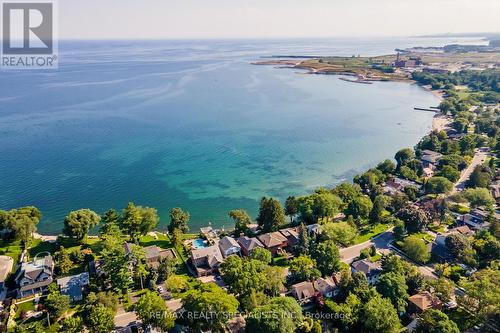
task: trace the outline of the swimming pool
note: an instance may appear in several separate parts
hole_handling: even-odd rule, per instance
[[[199,238],[194,240],[193,239],[192,246],[195,249],[203,248],[207,247],[207,245],[204,239]]]

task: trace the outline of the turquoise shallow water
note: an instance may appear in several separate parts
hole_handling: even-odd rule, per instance
[[[215,225],[229,226],[227,211],[242,207],[255,215],[259,198],[268,195],[284,198],[309,192],[319,186],[329,186],[344,180],[394,154],[400,148],[414,145],[431,127],[432,113],[413,111],[413,106],[436,106],[438,99],[417,86],[405,83],[380,83],[366,85],[344,82],[333,76],[305,75],[294,70],[251,65],[250,62],[272,54],[377,54],[401,47],[418,44],[416,40],[352,41],[226,41],[66,42],[61,44],[61,66],[57,72],[0,73],[0,208],[6,209],[23,205],[37,205],[45,215],[38,229],[46,233],[61,231],[63,218],[69,210],[88,207],[101,213],[111,206],[120,209],[129,201],[158,208],[164,228],[170,207],[181,206],[192,214],[192,231],[211,221]],[[443,44],[441,40],[431,40],[435,44]]]

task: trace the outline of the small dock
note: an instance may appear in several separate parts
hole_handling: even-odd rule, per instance
[[[367,84],[372,84],[372,82],[370,81],[364,80],[360,78],[355,79],[351,79],[343,77],[340,77],[339,79],[344,81],[356,83]]]
[[[426,108],[414,107],[414,110],[420,111],[424,111],[438,113],[440,112],[440,110],[435,108]]]

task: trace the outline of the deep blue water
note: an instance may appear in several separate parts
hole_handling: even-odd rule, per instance
[[[56,71],[0,72],[0,208],[6,209],[24,205],[38,205],[44,216],[38,230],[47,233],[60,231],[63,218],[71,209],[88,208],[101,212],[111,207],[121,209],[129,201],[158,208],[164,227],[170,207],[179,206],[191,212],[193,230],[210,221],[217,225],[229,226],[227,211],[242,207],[255,215],[259,198],[264,195],[280,197],[304,194],[319,186],[329,186],[344,180],[394,154],[400,148],[414,145],[431,127],[432,114],[412,111],[414,106],[432,106],[438,103],[436,98],[416,85],[401,83],[352,84],[333,76],[305,75],[294,70],[251,65],[251,61],[275,54],[349,55],[353,54],[370,55],[391,52],[396,47],[445,44],[443,40],[393,39],[367,41],[340,39],[336,40],[224,41],[136,41],[62,42],[60,46],[60,68]]]

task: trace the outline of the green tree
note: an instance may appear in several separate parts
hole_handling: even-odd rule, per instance
[[[370,216],[370,221],[374,223],[378,223],[382,221],[386,213],[386,209],[391,203],[391,197],[384,195],[380,195],[376,196],[373,203],[373,207],[370,213],[369,218]]]
[[[103,240],[101,255],[104,263],[102,269],[106,274],[107,280],[111,285],[115,291],[120,292],[126,291],[130,288],[132,280],[129,267],[129,259],[125,254],[124,243],[121,239],[113,237],[109,237]]]
[[[64,227],[63,231],[65,235],[76,239],[80,241],[84,239],[87,236],[89,229],[97,225],[100,221],[100,216],[96,213],[88,209],[82,209],[70,212],[64,219]]]
[[[286,199],[285,204],[285,214],[290,217],[290,223],[294,222],[293,221],[293,217],[298,213],[298,203],[297,199],[293,196],[290,196]]]
[[[83,322],[82,318],[77,316],[72,316],[74,317],[69,317],[64,319],[62,322],[62,328],[65,333],[78,333],[83,332]]]
[[[426,193],[431,194],[446,194],[452,191],[453,189],[453,183],[448,180],[447,178],[438,176],[434,176],[427,180],[427,181],[424,186],[425,188]]]
[[[368,196],[361,195],[354,198],[348,205],[346,212],[347,215],[351,215],[356,219],[367,219],[373,207],[373,203]]]
[[[331,300],[325,300],[325,309],[332,314],[343,314],[342,316],[338,316],[338,319],[335,319],[341,328],[342,328],[346,331],[355,331],[355,327],[360,319],[360,315],[363,305],[360,299],[354,294],[349,294],[344,303],[338,303]]]
[[[52,284],[49,288],[49,293],[44,302],[45,306],[51,315],[57,319],[69,308],[70,304],[70,300],[69,296],[61,294],[56,284]]]
[[[25,250],[30,246],[33,234],[37,231],[37,226],[42,216],[40,212],[36,207],[31,206],[21,207],[21,208],[4,211],[0,210],[0,227],[12,230],[16,239],[21,240]]]
[[[122,215],[121,224],[122,227],[130,236],[133,241],[137,240],[140,235],[144,235],[153,230],[158,225],[159,219],[156,209],[148,207],[136,206],[131,201],[123,211]]]
[[[384,297],[388,298],[395,307],[398,312],[404,312],[407,304],[407,300],[409,296],[407,292],[408,288],[406,284],[406,280],[404,275],[393,272],[389,272],[381,275],[377,283],[376,287],[378,292]]]
[[[364,304],[362,311],[364,320],[363,325],[368,332],[377,333],[395,333],[399,332],[400,324],[397,312],[389,299],[383,298],[377,295],[370,299],[367,303]]]
[[[424,230],[430,222],[428,215],[421,209],[417,207],[413,206],[408,206],[403,208],[397,213],[397,217],[404,221],[406,230],[410,233],[414,233],[419,232]]]
[[[208,284],[203,284],[197,289],[193,289],[187,292],[186,296],[182,299],[183,308],[189,313],[207,313],[207,311],[215,315],[206,316],[206,320],[198,319],[188,319],[190,326],[194,328],[207,328],[216,331],[221,331],[229,319],[231,319],[231,314],[236,314],[239,304],[237,300],[234,296],[229,294],[223,289],[213,283],[206,283]]]
[[[466,185],[470,188],[474,188],[478,187],[487,188],[490,184],[492,176],[492,171],[487,167],[482,165],[478,165],[471,174],[468,181]]]
[[[450,181],[454,183],[458,181],[460,177],[460,171],[455,167],[450,165],[446,165],[442,167],[442,169],[435,175],[438,176],[444,177],[446,178]]]
[[[250,258],[256,260],[260,261],[266,264],[270,264],[272,261],[272,255],[270,251],[264,248],[258,247],[257,246],[250,254]]]
[[[415,157],[415,154],[413,150],[409,148],[405,148],[400,150],[395,154],[395,157],[394,157],[397,163],[397,167],[398,169],[402,166],[404,165],[410,160]]]
[[[295,246],[294,251],[296,255],[307,254],[309,254],[310,246],[311,246],[311,242],[307,228],[303,223],[300,224],[298,235],[298,241],[296,245]]]
[[[432,287],[434,290],[434,294],[444,303],[446,303],[450,301],[454,293],[455,288],[454,284],[447,279],[442,277],[438,278],[440,279],[434,280],[430,280],[429,282]]]
[[[173,315],[167,307],[165,301],[156,292],[148,291],[141,296],[135,305],[135,310],[138,316],[141,320],[144,326],[151,326],[159,330],[167,331],[175,326],[175,320]]]
[[[86,318],[86,324],[89,332],[94,333],[107,333],[113,330],[114,326],[114,313],[112,309],[107,307],[102,304],[98,304],[91,307],[88,315]]]
[[[57,266],[56,267],[61,275],[65,275],[69,273],[69,272],[73,266],[74,265],[72,260],[71,260],[69,252],[62,246],[61,246],[58,252],[55,253],[55,257],[57,262]]]
[[[239,210],[233,210],[229,212],[229,217],[234,221],[235,227],[235,232],[238,236],[241,233],[246,233],[248,230],[251,223],[251,219],[247,212],[246,211],[242,209],[237,209]]]
[[[172,275],[176,270],[177,265],[177,261],[176,260],[169,257],[165,257],[165,258],[160,259],[157,269],[158,279],[160,281],[164,281],[168,279],[168,277]]]
[[[355,240],[358,235],[358,231],[355,226],[350,224],[347,222],[339,222],[333,223],[327,223],[322,226],[322,237],[329,240],[333,240],[337,244],[345,247],[353,244]]]
[[[106,234],[112,231],[112,229],[118,227],[119,225],[120,216],[119,215],[115,209],[109,209],[101,218],[102,222],[103,222],[99,232],[102,234]]]
[[[456,323],[449,319],[447,315],[442,312],[438,310],[432,309],[427,309],[418,317],[415,332],[420,333],[459,333],[460,331]]]
[[[396,168],[396,166],[394,162],[388,159],[387,159],[382,162],[381,162],[377,165],[377,169],[381,171],[385,174],[391,174],[395,172]]]
[[[459,306],[474,314],[480,322],[492,314],[498,314],[500,310],[500,270],[496,269],[484,269],[475,273],[466,280],[462,281],[460,285],[466,291],[464,295],[458,298],[458,302]]]
[[[335,243],[331,240],[327,240],[318,244],[314,249],[312,256],[315,259],[317,267],[324,276],[330,276],[335,272],[339,271],[341,264],[340,259],[339,250]]]
[[[279,201],[275,199],[263,197],[261,200],[260,205],[259,214],[257,218],[257,222],[264,232],[275,231],[282,227],[285,223],[285,218],[284,211]]]
[[[481,206],[492,207],[495,202],[495,200],[488,189],[479,187],[477,188],[471,188],[467,189],[461,193],[461,196],[470,203],[470,206],[474,208]]]
[[[302,323],[303,319],[302,310],[298,304],[293,298],[287,297],[276,297],[269,301],[269,303],[258,307],[252,311],[250,315],[247,319],[246,332],[250,333],[255,332],[278,333],[287,333],[296,331]]]
[[[404,241],[402,247],[404,251],[408,256],[410,258],[418,262],[422,263],[426,263],[430,258],[430,254],[424,241],[420,238],[416,236],[408,236]]]
[[[289,267],[291,279],[297,282],[308,280],[313,280],[320,277],[321,273],[316,267],[316,262],[310,257],[306,255],[301,255],[301,256],[294,258],[290,261],[290,267]]]
[[[477,266],[477,263],[475,259],[476,254],[469,239],[465,236],[461,234],[452,234],[447,236],[445,240],[445,244],[447,248],[450,252],[458,261],[466,264],[473,267]]]

